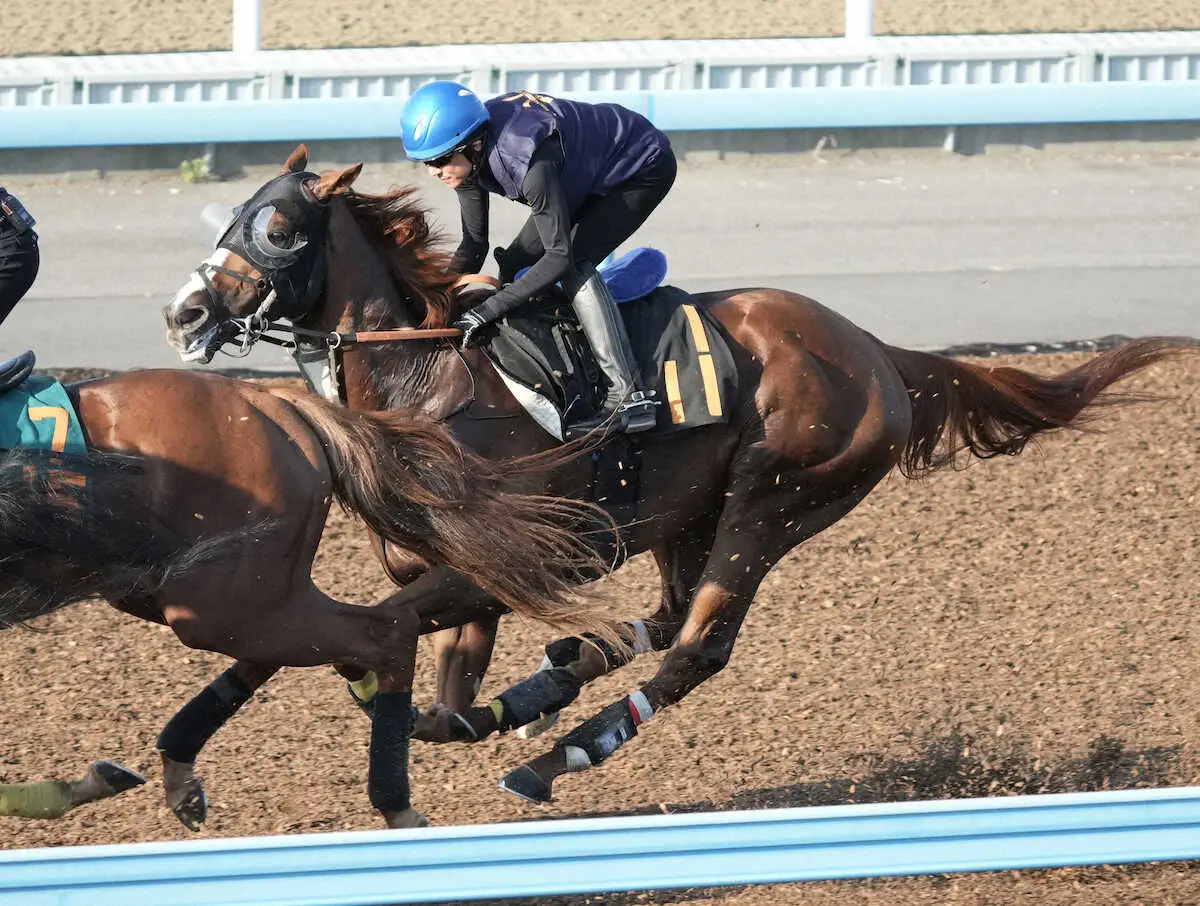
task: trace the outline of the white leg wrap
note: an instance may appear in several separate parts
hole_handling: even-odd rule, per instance
[[[654,711],[645,694],[640,689],[630,694],[629,699],[630,705],[634,713],[635,722],[638,726],[653,717]]]

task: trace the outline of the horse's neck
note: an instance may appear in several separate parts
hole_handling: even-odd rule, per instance
[[[344,366],[349,406],[369,410],[418,410],[440,420],[470,402],[470,379],[463,380],[463,369],[454,351],[442,341],[407,340],[394,343],[365,344],[347,353]]]
[[[457,355],[445,343],[431,340],[409,340],[383,344],[368,343],[356,347],[345,355],[345,379],[350,406],[364,409],[417,409],[438,416],[446,411],[456,390]],[[346,212],[337,209],[333,215],[341,264],[331,260],[326,291],[326,302],[318,316],[318,329],[348,333],[418,326],[421,316],[402,295],[385,264]]]

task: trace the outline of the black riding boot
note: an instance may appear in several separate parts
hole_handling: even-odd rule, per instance
[[[639,370],[615,301],[599,274],[589,268],[571,303],[600,368],[610,385],[603,406],[592,418],[566,425],[563,433],[566,439],[579,438],[596,429],[634,433],[649,430],[657,423],[656,403],[641,385]]]

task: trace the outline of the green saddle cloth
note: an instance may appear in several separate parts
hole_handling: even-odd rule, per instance
[[[87,450],[77,412],[64,386],[56,380],[46,377],[33,377],[0,396],[0,449],[23,448],[43,449],[61,453],[82,454]]]

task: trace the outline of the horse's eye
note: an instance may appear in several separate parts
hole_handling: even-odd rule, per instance
[[[290,244],[290,239],[287,233],[281,230],[273,230],[268,234],[268,238],[271,244],[279,248],[287,248]]]

